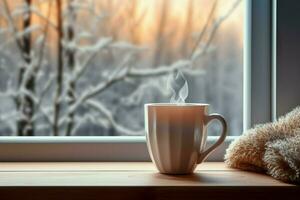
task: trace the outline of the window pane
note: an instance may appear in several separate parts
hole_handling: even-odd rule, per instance
[[[144,119],[143,107],[144,103],[170,102],[172,94],[168,84],[169,77],[179,72],[183,74],[188,84],[189,92],[186,102],[210,104],[210,112],[217,112],[224,115],[229,125],[229,135],[237,135],[241,133],[243,121],[242,117],[243,25],[243,0],[237,0],[108,0],[28,1],[24,0],[8,1],[2,0],[0,6],[0,135],[25,136],[64,136],[99,136],[144,135]],[[213,123],[209,131],[211,135],[217,135],[219,126]]]

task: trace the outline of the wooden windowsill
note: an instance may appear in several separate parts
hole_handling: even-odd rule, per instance
[[[265,200],[275,195],[299,195],[299,189],[290,184],[283,183],[265,175],[242,171],[228,168],[222,163],[207,162],[202,164],[197,167],[196,173],[190,175],[172,176],[159,174],[152,163],[146,162],[116,163],[106,162],[101,162],[97,163],[0,163],[0,193],[1,199],[56,199],[56,197],[61,197],[58,199],[98,199],[101,197],[109,197],[109,199],[141,199],[147,196],[151,199],[180,199],[181,196],[187,199],[203,199],[207,198],[214,199],[234,199],[243,195],[243,199],[252,199],[258,197],[266,197]]]

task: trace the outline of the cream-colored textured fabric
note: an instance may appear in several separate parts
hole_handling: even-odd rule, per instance
[[[259,172],[264,172],[269,174],[275,178],[287,182],[300,182],[300,107],[296,107],[293,111],[282,117],[276,122],[259,125],[247,131],[230,145],[225,156],[225,161],[230,167]]]

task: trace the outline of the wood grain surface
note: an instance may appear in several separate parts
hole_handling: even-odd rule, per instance
[[[171,176],[158,173],[153,164],[148,162],[112,163],[105,163],[0,163],[0,199],[64,199],[200,199],[252,199],[256,198],[261,199],[273,199],[280,196],[299,197],[300,193],[299,187],[293,185],[280,182],[266,175],[232,169],[226,167],[224,163],[216,163],[210,162],[199,165],[195,173],[190,175]]]

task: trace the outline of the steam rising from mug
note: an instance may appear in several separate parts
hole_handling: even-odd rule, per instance
[[[168,83],[168,87],[172,92],[172,96],[170,102],[171,103],[185,103],[185,101],[188,96],[188,84],[186,79],[181,71],[177,71],[177,73],[172,73],[169,78]]]

